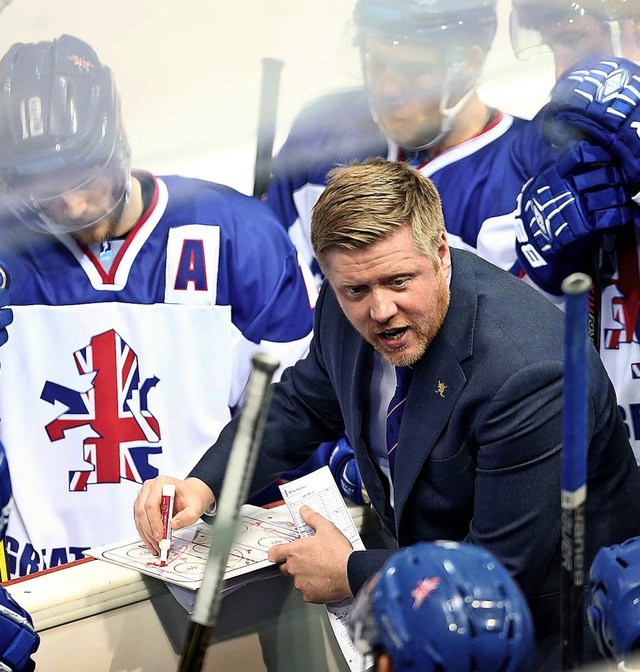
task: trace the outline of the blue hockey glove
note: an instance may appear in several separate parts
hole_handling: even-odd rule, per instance
[[[636,194],[640,185],[640,79],[640,67],[630,60],[619,58],[590,58],[582,61],[568,71],[559,79],[551,93],[550,101],[545,111],[545,133],[553,145],[560,147],[577,138],[584,137],[606,149],[618,163],[627,182],[629,195]]]
[[[624,177],[607,152],[600,147],[582,141],[571,144],[559,159],[525,184],[518,198],[518,216],[516,220],[516,241],[518,256],[529,276],[543,289],[552,293],[558,293],[561,281],[570,272],[580,267],[579,253],[605,231],[618,228],[634,221],[629,197],[624,186]],[[568,268],[566,259],[571,259],[576,268]]]
[[[7,326],[11,324],[13,320],[13,311],[7,307],[9,303],[9,294],[10,276],[3,266],[0,262],[0,346],[7,342],[8,337]]]
[[[0,669],[15,672],[32,672],[35,668],[35,663],[30,656],[39,648],[40,638],[34,629],[31,617],[11,596],[4,588],[0,587]]]
[[[329,467],[335,479],[342,494],[355,504],[361,505],[366,503],[365,494],[363,490],[362,480],[353,449],[352,448],[346,435],[338,441],[332,451],[329,460]]]

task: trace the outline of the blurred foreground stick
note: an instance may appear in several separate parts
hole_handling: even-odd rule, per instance
[[[581,667],[583,659],[583,621],[584,559],[586,480],[588,366],[587,357],[588,294],[593,281],[587,274],[575,273],[565,278],[562,284],[566,308],[565,312],[564,361],[562,476],[561,603],[562,669],[569,670]]]
[[[278,359],[259,353],[253,356],[253,365],[244,406],[242,410],[225,475],[212,528],[211,546],[201,586],[198,591],[195,605],[179,665],[178,672],[197,672],[201,670],[209,640],[216,626],[220,603],[220,592],[230,551],[236,536],[240,514],[240,508],[247,498],[249,486],[252,480],[271,397],[271,380],[279,365]]]

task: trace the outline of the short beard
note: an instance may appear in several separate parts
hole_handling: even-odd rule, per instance
[[[85,245],[98,244],[98,245],[115,238],[124,207],[124,202],[122,201],[107,215],[95,224],[72,233],[72,236],[80,243]]]
[[[450,302],[450,289],[445,274],[438,273],[438,281],[436,289],[436,299],[434,312],[409,325],[418,339],[419,347],[417,351],[412,350],[411,353],[396,352],[394,357],[390,357],[387,351],[376,347],[376,338],[368,339],[384,360],[396,366],[411,366],[417,363],[423,356],[438,334],[446,317]]]

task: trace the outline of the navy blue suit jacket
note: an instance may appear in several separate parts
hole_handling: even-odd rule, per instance
[[[563,390],[563,313],[522,281],[467,252],[452,249],[451,303],[440,333],[417,364],[404,414],[395,466],[395,509],[390,508],[386,480],[371,458],[367,447],[373,350],[347,322],[331,289],[325,284],[316,307],[314,337],[308,356],[286,371],[281,382],[276,384],[252,490],[258,491],[283,471],[299,466],[321,442],[338,438],[348,431],[372,505],[401,547],[423,540],[449,539],[481,544],[495,554],[513,574],[530,601],[538,629],[556,628],[559,613],[561,501],[561,458]],[[617,410],[614,391],[595,349],[589,348],[587,366],[589,370],[587,524],[586,559],[588,567],[597,549],[640,534],[640,480],[630,445]],[[235,428],[234,420],[191,473],[219,492]],[[372,550],[352,552],[347,570],[354,595],[367,578],[380,567],[391,551]]]

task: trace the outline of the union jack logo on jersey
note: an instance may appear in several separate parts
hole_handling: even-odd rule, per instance
[[[44,386],[41,398],[50,403],[61,402],[67,409],[45,427],[51,442],[63,439],[68,431],[81,427],[91,427],[94,435],[83,439],[83,459],[90,466],[85,470],[69,471],[69,491],[85,491],[90,484],[118,483],[124,479],[139,483],[158,475],[158,469],[150,465],[150,456],[161,452],[159,421],[148,410],[147,398],[149,391],[159,382],[156,377],[148,378],[140,385],[137,355],[116,331],[111,330],[93,337],[89,345],[73,353],[77,370],[80,375],[94,374],[90,390],[81,392],[48,380]]]

